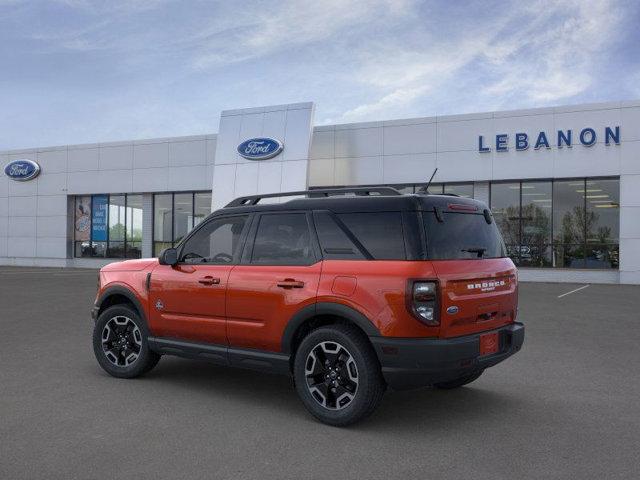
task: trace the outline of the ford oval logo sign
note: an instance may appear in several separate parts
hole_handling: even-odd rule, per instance
[[[31,160],[25,159],[13,161],[6,165],[4,171],[7,176],[13,180],[20,181],[27,181],[37,177],[40,172],[40,168],[39,164]]]
[[[264,160],[277,156],[283,149],[283,144],[278,140],[270,138],[252,138],[241,143],[237,148],[238,153],[243,157],[250,160]]]

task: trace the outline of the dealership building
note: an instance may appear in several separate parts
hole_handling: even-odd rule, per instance
[[[522,280],[640,284],[640,100],[609,103],[315,126],[313,102],[222,111],[217,134],[37,148],[0,152],[0,265],[17,265],[95,268],[118,259],[156,256],[160,250],[176,243],[211,212],[239,196],[333,186],[393,186],[404,192],[421,192],[437,167],[429,192],[473,197],[490,205]]]

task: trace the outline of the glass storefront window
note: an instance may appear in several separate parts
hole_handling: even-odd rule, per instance
[[[124,257],[125,229],[126,218],[125,195],[111,195],[109,201],[108,224],[109,227],[107,257],[112,258],[120,258]]]
[[[108,195],[79,196],[75,197],[74,230],[74,257],[128,258],[140,258],[142,245],[142,195],[135,194]]]
[[[584,268],[603,269],[618,268],[619,246],[619,179],[576,179],[552,181],[495,182],[491,184],[491,208],[506,244],[508,253],[517,265],[534,267]]]
[[[391,187],[395,188],[395,189],[404,194],[413,194],[414,192],[414,185],[391,185]]]
[[[553,266],[564,268],[585,268],[585,262],[585,223],[586,219],[585,206],[585,179],[578,180],[556,181],[553,186],[553,233],[554,251]]]
[[[158,256],[162,250],[174,246],[211,213],[211,205],[212,197],[210,192],[183,192],[179,193],[154,194],[154,225],[153,252],[154,256]]]
[[[172,194],[154,194],[154,255],[157,255],[160,251],[173,245],[173,221],[172,217],[173,207],[173,198]]]
[[[211,213],[211,209],[212,197],[211,193],[202,192],[200,193],[194,193],[194,215],[193,226],[195,227]]]
[[[91,196],[78,196],[75,198],[74,229],[74,256],[79,257],[86,257],[91,256]]]
[[[174,228],[173,239],[174,243],[178,243],[193,227],[193,193],[180,193],[174,195]]]
[[[469,198],[473,198],[474,194],[474,188],[473,184],[466,183],[468,184],[445,184],[443,190],[443,194],[453,194],[457,195],[461,197]]]
[[[553,219],[554,243],[559,244],[580,244],[584,243],[585,233],[585,203],[584,194],[585,184],[584,180],[572,180],[568,181],[558,181],[554,182],[553,191]]]
[[[520,240],[520,182],[516,183],[495,183],[491,185],[491,192],[490,207],[504,240],[507,249],[507,253],[512,259],[517,266],[520,262],[522,246]]]
[[[442,194],[443,192],[443,184],[439,183],[431,183],[428,188],[428,193],[427,191],[426,184],[415,185],[415,193],[420,193],[425,194],[423,193],[436,194]]]
[[[552,252],[551,248],[552,240],[552,182],[522,182],[521,187],[521,215],[520,266],[546,267],[551,265]]]
[[[126,239],[127,243],[126,254],[127,258],[140,258],[142,255],[142,241],[143,219],[143,204],[142,195],[128,195],[126,199]]]
[[[620,207],[619,192],[619,181],[608,179],[587,179],[585,193],[587,219],[585,223],[586,227],[586,241],[585,260],[587,268],[618,268],[619,222]]]

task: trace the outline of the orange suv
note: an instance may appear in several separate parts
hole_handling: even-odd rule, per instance
[[[489,209],[479,201],[447,195],[404,195],[391,188],[331,189],[242,197],[210,215],[175,247],[164,250],[158,259],[132,260],[109,264],[99,271],[99,289],[92,313],[95,323],[93,346],[98,363],[111,375],[123,378],[137,377],[153,368],[164,354],[207,360],[220,364],[291,375],[300,398],[310,413],[326,424],[341,426],[360,420],[375,411],[386,388],[403,389],[425,386],[448,389],[471,383],[489,368],[521,349],[525,327],[517,321],[517,275]],[[297,196],[283,203],[260,203],[263,198]]]

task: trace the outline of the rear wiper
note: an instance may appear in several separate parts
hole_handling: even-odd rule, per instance
[[[472,253],[476,253],[478,258],[482,258],[484,254],[487,249],[486,248],[478,247],[477,248],[473,248],[463,249],[460,251],[465,252]]]

